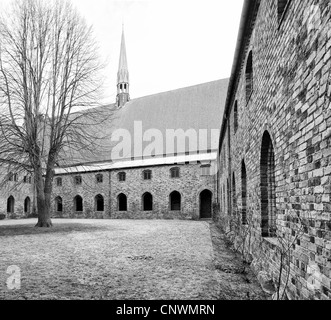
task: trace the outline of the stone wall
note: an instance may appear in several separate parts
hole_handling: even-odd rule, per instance
[[[56,176],[54,179],[53,200],[53,217],[94,218],[135,219],[200,219],[200,193],[205,190],[209,190],[213,194],[212,202],[216,203],[216,180],[214,175],[208,176],[201,176],[201,164],[187,164],[183,165],[162,166],[117,170],[102,172],[103,176],[103,183],[97,183],[96,178],[97,172],[84,174]],[[175,191],[181,193],[181,211],[171,211],[170,204],[170,194]],[[142,197],[147,192],[153,196],[153,211],[143,211]],[[100,194],[104,197],[105,208],[103,212],[96,212],[95,197]],[[127,210],[120,212],[118,206],[118,196],[123,193],[127,198]],[[84,202],[84,207],[82,212],[75,212],[74,203],[74,199],[77,195],[82,197]],[[63,213],[57,212],[55,199],[61,196],[63,204]],[[171,178],[170,169],[178,166],[180,170],[180,178]],[[152,179],[144,181],[143,176],[143,170],[152,170]],[[82,183],[80,186],[75,185],[75,176],[82,176]],[[120,182],[118,176],[120,172],[126,173],[126,181]],[[62,178],[62,186],[57,187],[57,179]]]
[[[70,174],[58,176],[55,176],[54,180],[52,201],[53,217],[74,218],[105,218],[109,217],[110,208],[109,204],[110,180],[110,173],[106,171],[104,172],[99,172],[76,174]],[[95,197],[99,195],[103,196],[104,202],[104,211],[97,212]],[[74,200],[79,195],[83,200],[83,211],[76,212]],[[57,212],[57,205],[55,201],[56,197],[61,197],[63,210],[62,212]],[[79,176],[83,179],[81,185],[76,185],[75,178]],[[97,175],[101,174],[104,180],[101,183],[97,181]],[[57,183],[57,179],[62,179],[62,185],[58,186]]]
[[[4,183],[1,189],[0,200],[0,214],[5,216],[7,218],[14,219],[19,218],[23,218],[31,216],[34,212],[34,200],[33,185],[29,183],[23,183],[23,176],[18,175],[17,183],[13,181]],[[14,200],[13,206],[11,212],[8,212],[7,203],[11,196]],[[31,199],[28,208],[24,208],[24,203],[27,198]],[[27,212],[24,210],[27,209]]]
[[[331,47],[331,1],[319,1],[307,0],[304,5],[298,0],[291,1],[281,20],[278,19],[276,0],[265,0],[260,3],[255,25],[242,61],[236,90],[231,99],[231,111],[227,128],[220,153],[220,173],[219,188],[221,203],[221,214],[218,219],[221,225],[229,232],[231,227],[239,247],[244,245],[254,258],[256,267],[267,271],[276,282],[279,274],[280,259],[285,238],[288,245],[287,268],[283,275],[289,273],[287,296],[294,299],[304,298],[331,299],[331,206],[330,202],[331,188]],[[270,137],[274,154],[274,181],[264,182],[263,174],[270,175],[269,169],[264,171],[263,166],[264,157],[271,149],[266,150],[263,141],[267,131]],[[278,236],[262,237],[262,214],[264,210],[275,217]],[[253,82],[253,93],[248,96],[246,92],[247,77],[246,70],[249,52],[252,52]],[[243,205],[242,172],[243,161],[246,168],[247,180],[246,209]],[[247,224],[243,226],[242,211],[247,212]],[[268,168],[273,166],[271,156],[265,162]],[[235,132],[235,117],[238,117],[238,128]],[[237,115],[234,107],[236,100],[238,108]],[[264,192],[268,200],[262,200]],[[282,277],[285,285],[286,277]],[[271,194],[274,187],[275,195]],[[230,149],[228,142],[230,135]]]

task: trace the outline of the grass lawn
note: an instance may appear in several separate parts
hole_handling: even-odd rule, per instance
[[[217,272],[214,265],[214,257],[209,222],[180,221],[100,220],[53,220],[54,229],[39,229],[33,228],[37,220],[33,220],[0,221],[0,299],[146,299],[194,299],[215,299],[219,298]],[[5,270],[13,264],[21,268],[21,289],[13,291],[7,290],[6,281],[8,277]]]

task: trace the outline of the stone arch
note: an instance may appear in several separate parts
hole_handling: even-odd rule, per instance
[[[26,215],[30,215],[31,213],[31,201],[30,197],[26,197],[24,201],[24,212]]]
[[[234,106],[234,132],[236,133],[238,129],[239,123],[239,121],[238,116],[239,118],[238,111],[238,103],[236,99]]]
[[[153,197],[151,193],[147,192],[142,196],[142,203],[143,211],[153,211]]]
[[[124,194],[122,193],[118,195],[117,200],[117,205],[118,211],[122,212],[126,212],[127,210],[127,196]]]
[[[97,194],[99,195],[96,195],[94,200],[95,204],[95,211],[98,212],[103,212],[105,211],[105,207],[104,198],[101,194]]]
[[[55,211],[58,212],[63,212],[63,199],[59,196],[55,198]]]
[[[212,217],[212,206],[213,192],[208,189],[206,189],[201,192],[199,197],[200,203],[200,218],[203,219],[211,219]]]
[[[169,196],[170,208],[171,211],[180,211],[181,209],[181,202],[182,198],[181,194],[177,191],[173,191]]]
[[[269,132],[265,131],[262,139],[261,154],[260,170],[261,180],[261,221],[262,237],[271,237],[275,236],[276,230],[276,197],[275,168],[275,156],[274,147]]]
[[[253,55],[252,50],[251,50],[248,55],[247,61],[246,64],[245,76],[246,84],[246,102],[248,102],[253,91]]]
[[[84,207],[83,204],[83,198],[79,195],[77,195],[74,199],[74,211],[77,212],[83,212]]]
[[[10,196],[7,200],[7,213],[10,214],[14,214],[15,212],[15,198],[12,196]]]

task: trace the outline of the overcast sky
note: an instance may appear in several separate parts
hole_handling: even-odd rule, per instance
[[[124,23],[130,79],[130,90],[131,98],[135,98],[197,84],[229,77],[231,70],[243,3],[243,0],[139,0],[131,1],[123,0],[119,1],[103,0],[73,0],[73,2],[90,23],[93,24],[96,35],[100,43],[102,55],[108,62],[108,66],[105,71],[107,96],[111,102],[115,101],[116,91],[116,78],[119,60],[122,22]]]
[[[116,92],[116,80],[119,58],[122,24],[124,22],[128,61],[130,76],[130,90],[131,98],[136,98],[148,95],[229,77],[231,70],[239,26],[243,0],[127,0],[71,0],[90,24],[94,26],[95,35],[100,44],[100,52],[102,57],[108,64],[104,71],[107,102],[115,102]],[[0,0],[4,3],[10,0]]]

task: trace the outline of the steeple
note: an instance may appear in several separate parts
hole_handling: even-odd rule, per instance
[[[126,51],[125,38],[124,31],[124,27],[123,25],[122,34],[121,45],[120,56],[118,73],[117,78],[117,97],[116,102],[118,107],[122,107],[130,100],[129,89],[129,76]]]

